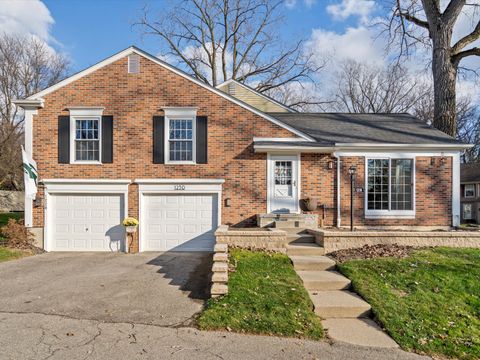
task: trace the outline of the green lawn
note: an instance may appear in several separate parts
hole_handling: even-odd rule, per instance
[[[323,335],[323,330],[319,319],[313,312],[313,306],[305,289],[300,279],[296,274],[288,257],[281,254],[269,254],[262,252],[253,252],[245,250],[232,249],[230,253],[230,262],[236,265],[236,271],[230,273],[229,284],[229,294],[220,298],[209,300],[206,310],[198,317],[198,323],[201,329],[227,329],[239,332],[320,339]]]
[[[16,259],[21,257],[25,256],[25,252],[18,250],[9,249],[4,247],[0,247],[0,262],[4,262],[4,261]]]
[[[439,248],[431,250],[417,250],[406,259],[388,258],[380,258],[368,260],[352,260],[339,265],[340,271],[351,279],[355,290],[359,293],[371,304],[376,317],[403,349],[464,359],[480,359],[480,249],[455,249]]]

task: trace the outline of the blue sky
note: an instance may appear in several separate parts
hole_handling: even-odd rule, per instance
[[[158,37],[142,37],[140,28],[132,28],[132,24],[140,17],[142,8],[147,5],[153,13],[162,11],[176,0],[0,0],[0,32],[28,34],[33,35],[43,40],[55,51],[64,53],[71,60],[71,72],[73,73],[88,67],[133,44],[155,55],[160,54],[161,47]],[[308,48],[321,61],[328,59],[325,67],[319,76],[330,76],[336,72],[341,61],[352,59],[359,62],[381,67],[389,65],[385,55],[385,39],[378,36],[378,29],[369,25],[379,16],[385,15],[381,0],[285,0],[282,8],[286,18],[279,30],[286,42],[303,38],[307,40]],[[404,64],[416,75],[424,77],[431,81],[430,71],[425,72],[425,64],[429,62],[431,55],[426,51]],[[459,92],[480,100],[479,84],[467,79],[460,79],[458,83]],[[454,41],[470,32],[472,28],[472,17],[462,15],[454,30]],[[470,58],[463,64],[480,70],[480,58]],[[323,83],[331,84],[331,80],[323,81]]]
[[[145,0],[45,0],[44,2],[55,22],[50,25],[50,34],[57,43],[52,45],[57,49],[66,53],[72,61],[72,70],[77,71],[89,66],[110,55],[133,44],[156,55],[160,49],[157,37],[142,37],[140,28],[132,28],[132,24],[140,17],[142,7],[147,5],[154,11],[158,11],[167,6],[168,2],[160,0],[149,1]],[[353,18],[342,21],[334,20],[331,15],[326,12],[326,7],[340,1],[319,0],[310,4],[300,1],[295,3],[287,2],[284,7],[286,17],[282,30],[283,35],[286,39],[302,37],[308,39],[311,35],[313,29],[320,28],[336,32],[343,32],[347,27],[355,25],[357,19]]]

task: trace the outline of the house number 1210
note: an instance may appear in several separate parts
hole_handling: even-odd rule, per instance
[[[174,185],[174,190],[185,190],[185,185]]]

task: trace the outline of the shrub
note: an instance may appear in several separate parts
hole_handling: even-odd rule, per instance
[[[6,225],[0,228],[0,234],[5,238],[4,241],[5,246],[12,248],[21,249],[34,249],[35,247],[33,244],[33,235],[24,225],[24,221],[21,219],[18,220],[11,218]]]

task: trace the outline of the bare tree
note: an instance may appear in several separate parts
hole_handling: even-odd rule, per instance
[[[440,0],[386,0],[387,4],[393,5],[393,10],[385,25],[390,37],[390,45],[398,44],[401,56],[408,55],[422,47],[431,48],[432,54],[431,66],[434,80],[434,126],[444,132],[452,136],[456,135],[456,86],[457,76],[461,61],[470,56],[480,56],[480,48],[472,43],[480,38],[480,21],[478,17],[478,12],[474,11],[474,15],[477,19],[472,18],[472,30],[453,44],[452,40],[453,31],[461,13],[468,7],[480,7],[478,0],[473,0],[468,5],[466,0],[449,0],[442,11]]]
[[[22,174],[20,146],[23,142],[23,116],[13,104],[13,100],[25,98],[59,81],[67,74],[68,62],[64,56],[56,54],[42,41],[32,37],[2,34],[0,38],[0,187],[19,189],[22,183]]]
[[[168,11],[152,19],[149,11],[145,9],[142,17],[135,25],[140,26],[145,34],[158,36],[164,45],[164,56],[172,58],[182,65],[194,76],[214,86],[230,78],[250,84],[258,91],[274,94],[276,90],[292,83],[312,82],[314,74],[323,66],[315,63],[312,53],[307,52],[303,41],[299,40],[289,46],[280,38],[279,25],[282,21],[281,10],[282,0],[182,0]]]
[[[337,74],[337,78],[338,86],[334,95],[336,101],[334,108],[339,111],[345,111],[353,113],[400,113],[413,112],[417,105],[419,104],[431,95],[430,87],[426,83],[413,76],[403,67],[397,64],[393,64],[385,68],[377,66],[369,65],[350,60],[345,62]]]

